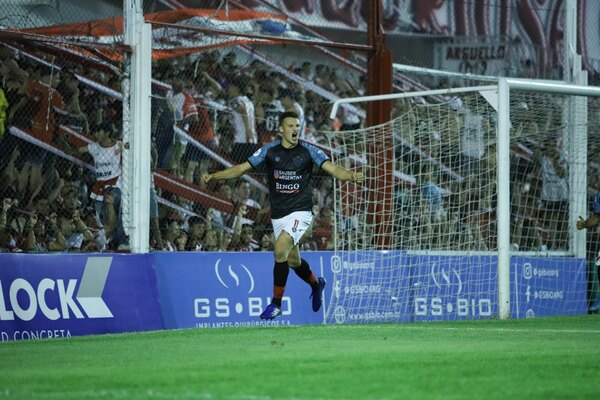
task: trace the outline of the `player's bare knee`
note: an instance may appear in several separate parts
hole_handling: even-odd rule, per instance
[[[276,244],[274,250],[274,257],[276,262],[283,262],[287,260],[289,251],[285,246],[280,245]]]
[[[293,253],[295,252],[290,252],[290,254],[288,256],[288,265],[293,268],[299,267],[301,264],[301,258],[297,255]]]

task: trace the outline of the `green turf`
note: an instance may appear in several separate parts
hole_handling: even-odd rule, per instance
[[[202,329],[0,343],[0,399],[249,399],[557,399],[600,399],[600,316],[587,316],[501,321],[471,321],[447,323],[381,324],[364,325]]]

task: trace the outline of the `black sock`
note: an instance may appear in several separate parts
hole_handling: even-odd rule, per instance
[[[272,303],[279,307],[281,307],[282,298],[284,293],[287,280],[289,273],[289,267],[287,261],[282,262],[275,262],[273,273],[274,281],[273,292],[273,296]]]
[[[287,261],[282,262],[275,262],[273,273],[274,279],[274,286],[285,287],[286,285],[289,273],[289,267]]]
[[[317,278],[311,270],[309,264],[302,258],[300,266],[293,268],[294,272],[304,281],[313,287],[317,286]]]

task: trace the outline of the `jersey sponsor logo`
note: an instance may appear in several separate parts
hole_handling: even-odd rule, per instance
[[[283,184],[278,182],[275,183],[275,188],[276,192],[281,193],[295,193],[300,191],[300,184],[296,183]]]
[[[273,172],[275,180],[286,180],[288,181],[293,180],[298,181],[303,179],[303,175],[298,175],[296,171],[295,171],[274,170]]]

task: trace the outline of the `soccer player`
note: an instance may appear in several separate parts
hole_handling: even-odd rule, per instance
[[[584,219],[580,216],[576,224],[578,231],[587,228],[597,228],[600,224],[600,190],[596,194],[594,201],[592,205],[592,212],[587,219]],[[589,307],[589,311],[595,312],[600,310],[600,295],[598,295],[595,302]],[[600,253],[595,266],[600,267]],[[600,268],[598,272],[598,279],[600,284]]]
[[[332,163],[323,151],[314,146],[299,140],[300,122],[295,112],[283,112],[279,120],[279,128],[281,138],[263,146],[242,163],[212,174],[205,174],[202,178],[206,184],[213,179],[217,180],[238,178],[252,169],[256,169],[264,165],[267,175],[270,194],[271,216],[275,239],[274,254],[274,276],[273,297],[271,302],[260,316],[261,319],[273,319],[281,314],[281,304],[290,268],[303,280],[311,286],[312,309],[315,313],[321,308],[323,292],[326,282],[322,277],[317,278],[311,270],[309,264],[300,256],[299,247],[300,240],[312,221],[312,194],[311,179],[314,164],[337,179],[359,183],[364,181],[363,172],[353,172]]]

